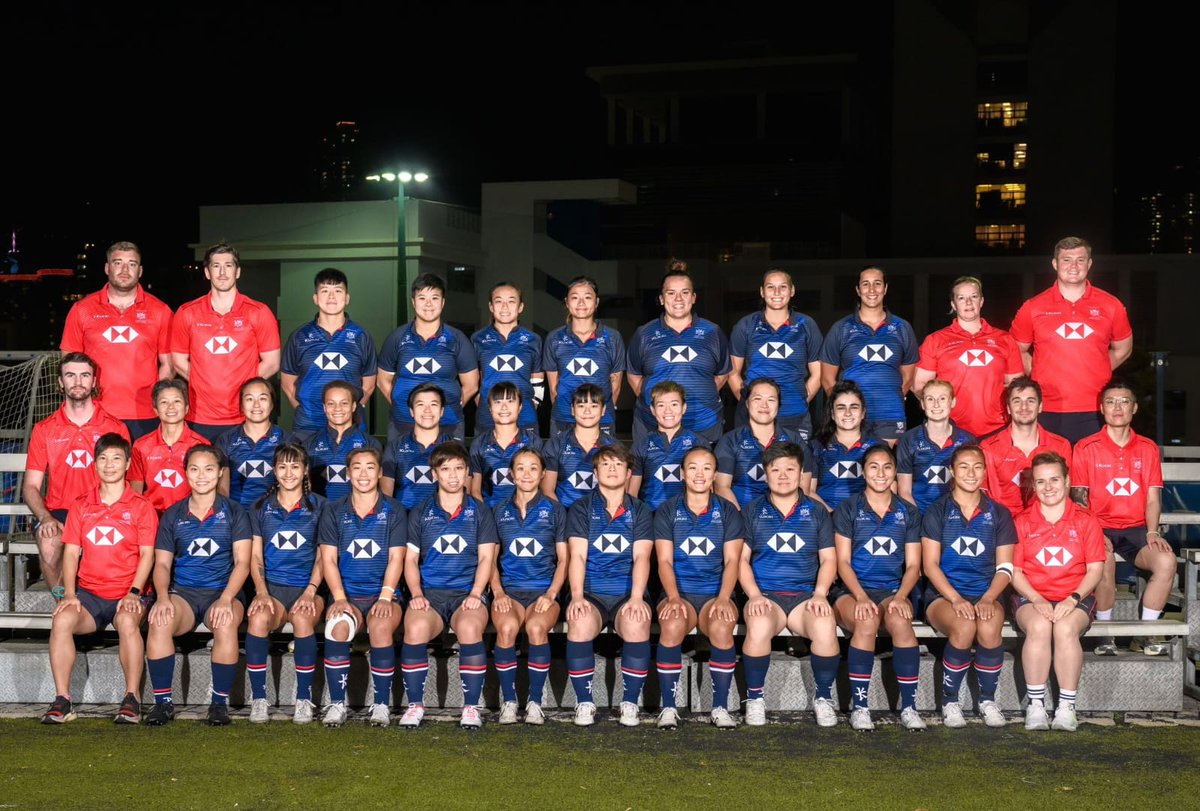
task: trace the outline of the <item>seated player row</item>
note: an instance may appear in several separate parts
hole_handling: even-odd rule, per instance
[[[1018,546],[1009,512],[981,493],[986,463],[977,446],[963,446],[952,457],[954,489],[920,519],[914,506],[894,496],[895,457],[887,445],[872,447],[865,460],[868,489],[830,514],[799,490],[804,451],[793,442],[775,443],[763,454],[769,492],[740,510],[714,492],[717,458],[702,447],[684,456],[685,491],[652,512],[628,493],[631,455],[617,443],[596,451],[597,488],[567,511],[539,490],[545,466],[538,451],[524,448],[512,461],[517,490],[493,512],[467,493],[468,453],[455,441],[437,446],[430,461],[437,492],[405,518],[405,508],[379,491],[383,470],[378,449],[361,448],[347,457],[351,494],[329,504],[307,491],[307,455],[301,445],[283,444],[274,453],[275,483],[248,514],[218,491],[222,454],[208,445],[194,446],[185,459],[189,494],[163,514],[150,556],[156,516],[148,501],[125,486],[130,447],[118,434],[106,434],[96,446],[98,488],[67,515],[66,595],[56,608],[50,652],[58,696],[43,721],[60,723],[73,717],[68,685],[74,652],[71,636],[114,623],[120,635],[128,690],[117,720],[138,721],[143,601],[153,565],[154,592],[146,652],[155,701],[146,723],[163,725],[173,718],[174,637],[204,621],[213,632],[211,725],[228,724],[228,696],[237,664],[237,629],[247,612],[246,660],[252,688],[252,721],[266,721],[266,635],[291,620],[296,637],[297,723],[312,719],[311,680],[317,654],[313,623],[322,613],[321,587],[326,585],[331,603],[325,614],[325,663],[330,700],[322,721],[333,727],[345,721],[345,690],[351,640],[366,627],[375,694],[370,723],[387,726],[397,633],[403,623],[401,663],[409,705],[399,724],[415,728],[423,719],[428,642],[449,625],[458,637],[464,690],[463,727],[482,725],[477,706],[486,669],[483,633],[490,617],[498,632],[494,656],[504,698],[500,723],[517,721],[515,638],[523,625],[530,639],[530,689],[525,721],[542,723],[541,694],[549,664],[548,631],[557,619],[563,583],[569,581],[567,660],[581,726],[594,723],[592,640],[607,626],[623,638],[621,724],[637,725],[639,695],[650,666],[650,629],[655,613],[660,625],[657,665],[664,700],[657,725],[674,728],[683,638],[696,627],[712,641],[713,723],[724,729],[736,725],[726,706],[734,669],[735,584],[745,591],[747,724],[765,724],[764,688],[772,638],[785,628],[811,640],[818,724],[837,724],[831,692],[839,663],[836,622],[852,632],[849,666],[853,688],[852,726],[871,729],[867,698],[876,632],[884,623],[893,637],[903,722],[911,730],[925,726],[915,711],[918,665],[911,596],[925,558],[927,618],[948,637],[943,716],[949,727],[964,723],[955,698],[974,646],[985,721],[1003,721],[993,697],[1003,660],[998,599],[1012,581],[1017,621],[1028,632],[1024,660],[1032,699],[1026,725],[1044,728],[1036,713],[1053,642],[1061,690],[1056,726],[1074,729],[1073,699],[1082,660],[1077,634],[1086,628],[1104,554],[1098,523],[1067,500],[1066,462],[1050,453],[1033,462],[1039,503],[1017,521],[1029,529]],[[664,593],[653,613],[647,601],[653,548]],[[244,613],[240,592],[250,574],[256,594]],[[396,601],[402,575],[408,596],[406,609]]]

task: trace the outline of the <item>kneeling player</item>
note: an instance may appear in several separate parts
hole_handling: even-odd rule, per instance
[[[686,491],[664,502],[655,513],[654,530],[659,572],[665,596],[658,606],[660,636],[656,655],[663,707],[657,722],[659,728],[673,729],[678,725],[677,694],[682,666],[681,646],[685,636],[698,627],[711,643],[710,673],[713,691],[712,723],[723,730],[737,726],[726,705],[737,659],[733,636],[738,614],[731,596],[737,584],[744,537],[742,516],[735,505],[714,493],[717,458],[708,448],[694,448],[683,457],[681,467]]]
[[[429,460],[438,488],[435,494],[410,513],[408,525],[409,550],[405,565],[405,580],[411,596],[405,621],[401,664],[409,703],[399,725],[416,729],[424,718],[424,692],[428,666],[428,643],[449,625],[459,641],[459,667],[465,699],[459,726],[474,730],[483,726],[478,706],[488,662],[482,636],[488,622],[486,591],[496,557],[497,536],[492,513],[482,502],[468,494],[469,454],[458,442],[448,442],[435,449]]]
[[[185,456],[185,473],[191,494],[165,511],[159,524],[153,580],[158,600],[150,612],[146,654],[156,704],[145,719],[148,725],[164,725],[175,718],[172,698],[175,663],[174,637],[191,632],[203,621],[213,634],[211,703],[207,719],[211,726],[229,725],[228,698],[236,672],[239,654],[237,630],[245,613],[239,596],[250,567],[252,532],[248,515],[237,503],[217,493],[223,460],[219,451],[209,445],[195,445]]]
[[[327,504],[319,520],[322,571],[333,601],[326,613],[324,666],[330,701],[322,718],[324,726],[339,727],[346,719],[345,695],[351,645],[357,631],[365,626],[370,640],[370,668],[375,698],[369,710],[369,724],[387,727],[390,723],[390,697],[395,668],[395,634],[403,615],[395,597],[404,565],[407,526],[405,509],[396,501],[380,492],[382,462],[378,450],[369,447],[351,451],[345,460],[352,490],[349,495]]]
[[[566,512],[562,505],[539,491],[545,467],[541,453],[533,448],[522,448],[510,460],[515,492],[511,498],[497,506],[494,513],[500,548],[498,566],[491,579],[493,598],[491,615],[496,634],[494,659],[504,701],[498,723],[508,724],[517,722],[516,671],[517,667],[516,638],[523,626],[529,639],[529,691],[525,721],[530,724],[545,723],[541,704],[551,656],[548,634],[560,616],[559,595],[565,582],[567,566]]]
[[[594,639],[608,625],[623,639],[621,666],[624,696],[620,704],[620,723],[626,726],[638,726],[638,699],[649,668],[651,611],[646,599],[653,543],[653,516],[644,503],[626,493],[631,473],[632,454],[623,445],[613,444],[597,449],[592,460],[599,487],[576,501],[568,513],[570,603],[567,610],[567,666],[577,701],[574,723],[580,727],[594,724],[596,709],[591,689],[594,670]]]
[[[742,556],[740,582],[749,599],[745,607],[746,637],[743,648],[743,664],[747,686],[745,722],[753,727],[766,724],[764,688],[770,661],[772,639],[785,628],[811,641],[810,659],[815,681],[814,711],[818,725],[829,728],[837,724],[837,713],[831,696],[840,661],[835,619],[827,596],[836,576],[837,566],[831,520],[825,506],[802,493],[799,485],[804,464],[804,450],[793,442],[774,443],[764,451],[763,461],[769,492],[749,503],[742,512],[747,537]]]
[[[868,701],[875,656],[876,638],[881,625],[885,626],[893,643],[893,661],[901,698],[901,723],[911,731],[927,727],[915,708],[919,671],[919,647],[912,627],[913,611],[910,595],[920,575],[921,559],[920,512],[910,503],[899,498],[892,492],[896,481],[896,456],[887,444],[869,448],[863,459],[866,491],[843,501],[832,516],[842,594],[834,602],[839,623],[852,634],[847,660],[852,696],[851,726],[858,730],[873,730]]]
[[[55,606],[50,638],[50,662],[57,697],[42,719],[42,723],[63,723],[75,719],[69,688],[76,655],[74,636],[93,633],[112,623],[119,635],[119,651],[126,682],[126,693],[114,721],[137,724],[140,720],[140,686],[143,670],[143,643],[140,629],[143,617],[142,591],[149,579],[154,560],[154,542],[158,521],[151,503],[126,485],[125,477],[130,465],[130,443],[117,433],[102,434],[94,449],[95,469],[100,484],[70,507],[64,529],[62,581],[66,596]]]

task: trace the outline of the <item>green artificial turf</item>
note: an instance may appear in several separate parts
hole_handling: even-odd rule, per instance
[[[277,722],[255,727],[240,719],[231,727],[215,730],[193,721],[178,721],[164,728],[120,728],[104,720],[82,719],[63,727],[44,727],[29,719],[0,719],[0,808],[337,808],[610,809],[840,808],[844,809],[1103,808],[1195,809],[1200,792],[1200,728],[1083,727],[1078,733],[1027,733],[1017,725],[999,732],[976,726],[954,731],[938,727],[917,735],[889,725],[870,733],[818,729],[809,721],[722,733],[696,722],[662,734],[647,725],[630,731],[607,719],[590,730],[552,722],[541,728],[488,726],[474,734],[447,723],[428,723],[416,732],[372,729],[356,722],[336,730]]]

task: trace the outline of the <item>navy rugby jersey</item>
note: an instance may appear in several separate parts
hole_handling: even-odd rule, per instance
[[[587,592],[602,596],[631,596],[634,544],[639,541],[647,541],[653,544],[653,516],[651,510],[640,500],[626,495],[616,515],[610,519],[604,496],[597,490],[577,501],[568,511],[568,538],[585,538],[588,543],[584,587]]]
[[[259,508],[249,512],[252,534],[263,539],[264,566],[266,579],[269,583],[293,587],[306,587],[309,583],[317,556],[319,519],[326,502],[320,495],[310,494],[290,510],[283,508],[274,494],[266,499]]]
[[[967,518],[951,495],[947,494],[935,502],[924,514],[921,535],[941,543],[940,567],[954,589],[964,596],[979,597],[987,591],[995,577],[996,547],[1016,544],[1017,539],[1013,521],[1008,509],[984,494],[974,515]]]
[[[714,450],[717,460],[717,472],[732,476],[732,489],[739,505],[744,505],[767,492],[766,476],[762,461],[764,448],[755,437],[751,428],[747,425],[725,433],[717,443]],[[792,442],[806,448],[807,443],[798,432],[791,429],[777,428],[767,447],[776,442]]]
[[[451,515],[441,507],[436,494],[409,514],[408,545],[410,554],[419,554],[421,582],[424,589],[446,589],[469,593],[473,587],[478,564],[478,546],[485,544],[497,544],[498,540],[492,511],[475,498],[464,493],[462,505]]]
[[[538,495],[527,506],[524,518],[512,498],[503,501],[493,510],[496,529],[501,546],[499,564],[501,583],[506,590],[544,591],[551,585],[558,562],[557,544],[567,544],[567,511],[561,504],[543,495]]]
[[[536,429],[538,425],[537,415],[533,401],[532,373],[541,371],[542,355],[542,340],[537,334],[521,326],[515,326],[506,340],[492,324],[473,334],[471,338],[481,369],[480,400],[476,421],[479,428],[490,428],[494,425],[488,406],[488,393],[495,384],[502,382],[511,382],[517,385],[522,396],[522,404],[518,423],[519,427]]]
[[[825,337],[819,358],[822,362],[839,367],[839,379],[853,380],[863,392],[867,406],[866,419],[901,422],[905,420],[901,366],[917,364],[919,357],[919,350],[912,327],[907,321],[888,313],[877,330],[869,326],[855,312],[837,321]]]
[[[175,557],[171,585],[191,588],[224,590],[228,584],[233,568],[233,542],[252,539],[252,529],[247,512],[233,500],[218,495],[208,515],[201,519],[188,512],[189,498],[184,498],[167,509],[160,520],[154,549],[172,552]]]
[[[634,458],[632,468],[633,475],[642,477],[639,496],[652,510],[657,509],[662,503],[684,491],[684,480],[682,464],[685,455],[695,447],[708,447],[708,443],[691,431],[684,428],[676,431],[674,438],[668,441],[664,433],[657,430],[651,431],[632,449]]]
[[[615,415],[610,375],[626,370],[626,349],[622,336],[616,331],[599,324],[595,332],[585,341],[580,341],[568,326],[559,327],[548,334],[544,342],[542,369],[558,373],[557,393],[552,412],[552,418],[562,424],[574,424],[571,408],[573,392],[582,384],[589,383],[598,386],[604,395],[605,412],[600,424],[610,428],[614,425]]]
[[[350,494],[352,488],[349,482],[345,459],[352,450],[366,447],[382,451],[380,443],[372,436],[366,433],[360,424],[349,427],[339,443],[327,425],[304,441],[304,446],[309,456],[309,470],[314,491],[333,501]]]
[[[549,440],[543,448],[547,471],[552,471],[558,474],[555,492],[556,498],[567,509],[580,498],[594,490],[597,484],[592,461],[595,451],[604,446],[616,443],[616,439],[602,431],[594,448],[584,449],[579,444],[573,428],[568,428]]]
[[[381,370],[394,374],[390,420],[397,425],[412,425],[412,417],[408,404],[409,393],[421,383],[434,383],[442,389],[445,399],[445,410],[441,421],[441,425],[454,425],[462,422],[461,387],[458,375],[476,370],[478,365],[474,347],[464,334],[456,328],[443,323],[436,334],[427,340],[420,338],[410,321],[397,328],[387,337],[379,356],[378,365]]]
[[[766,495],[743,507],[742,516],[745,527],[745,542],[752,549],[751,566],[756,583],[762,591],[793,593],[814,591],[820,566],[819,550],[835,548],[832,525],[828,512],[818,503],[803,495],[787,515],[782,514]]]
[[[951,482],[950,458],[955,450],[963,445],[975,442],[975,436],[951,423],[951,434],[945,446],[939,446],[929,438],[926,427],[924,423],[904,433],[896,445],[897,473],[912,475],[912,499],[923,513],[931,504],[949,491]]]
[[[841,444],[835,436],[830,438],[828,447],[816,439],[810,440],[807,447],[804,470],[813,475],[817,483],[817,493],[832,511],[845,499],[865,491],[862,461],[866,453],[871,448],[884,442],[864,432],[858,442],[848,448]]]
[[[905,568],[905,552],[907,544],[921,544],[921,516],[915,506],[893,495],[886,513],[881,517],[876,514],[864,493],[843,501],[832,515],[834,532],[850,539],[852,551],[851,566],[863,589],[883,589],[893,591],[899,588]]]
[[[809,412],[806,391],[809,363],[818,361],[823,338],[818,327],[813,319],[796,311],[791,312],[787,321],[777,329],[772,328],[761,310],[743,317],[735,326],[730,334],[730,355],[744,359],[742,377],[746,384],[758,378],[772,378],[779,384],[781,391],[778,416],[787,418],[800,416]]]
[[[654,513],[654,534],[656,539],[669,540],[674,544],[673,567],[679,593],[710,597],[719,594],[725,565],[724,550],[726,542],[744,539],[743,521],[738,508],[725,499],[713,494],[705,511],[697,516],[688,508],[686,494],[680,494],[663,503]]]
[[[416,440],[413,432],[409,431],[388,444],[383,460],[383,476],[395,480],[394,497],[401,501],[406,510],[412,510],[430,497],[437,488],[429,463],[433,449],[444,442],[457,441],[448,434],[443,433],[428,447]]]
[[[246,435],[241,424],[218,436],[213,444],[225,455],[229,471],[230,497],[248,510],[264,494],[274,482],[273,460],[276,448],[286,440],[286,435],[276,424],[256,443]]]
[[[328,502],[319,519],[318,532],[321,545],[335,546],[338,551],[338,569],[345,592],[350,597],[363,599],[380,595],[388,563],[389,549],[404,546],[407,539],[406,510],[395,500],[380,493],[371,512],[361,519],[354,510],[351,496]]]
[[[629,373],[643,376],[641,396],[637,400],[636,415],[648,429],[654,430],[657,424],[651,409],[650,392],[656,384],[669,380],[680,384],[688,393],[687,411],[683,416],[683,427],[695,431],[704,431],[722,423],[723,407],[714,381],[714,377],[728,374],[731,369],[727,339],[713,322],[697,317],[679,333],[667,326],[662,316],[636,329],[628,348]]]
[[[364,377],[374,376],[377,371],[377,359],[374,343],[369,333],[363,327],[348,319],[343,326],[332,334],[327,333],[314,319],[291,332],[284,349],[281,360],[281,372],[297,376],[295,396],[298,402],[295,412],[293,431],[319,431],[326,423],[322,395],[324,386],[331,382],[342,381],[349,382],[360,395]]]
[[[542,444],[534,429],[519,430],[512,443],[502,448],[496,441],[493,430],[489,429],[473,438],[470,449],[470,474],[481,474],[481,494],[487,506],[493,508],[502,501],[511,497],[516,490],[510,467],[513,457],[521,449],[530,447],[541,451]]]

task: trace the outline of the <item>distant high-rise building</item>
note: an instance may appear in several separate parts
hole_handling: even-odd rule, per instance
[[[338,121],[321,139],[320,151],[315,172],[320,199],[332,201],[343,201],[350,198],[352,187],[356,179],[355,165],[359,152],[359,130],[355,121]]]

